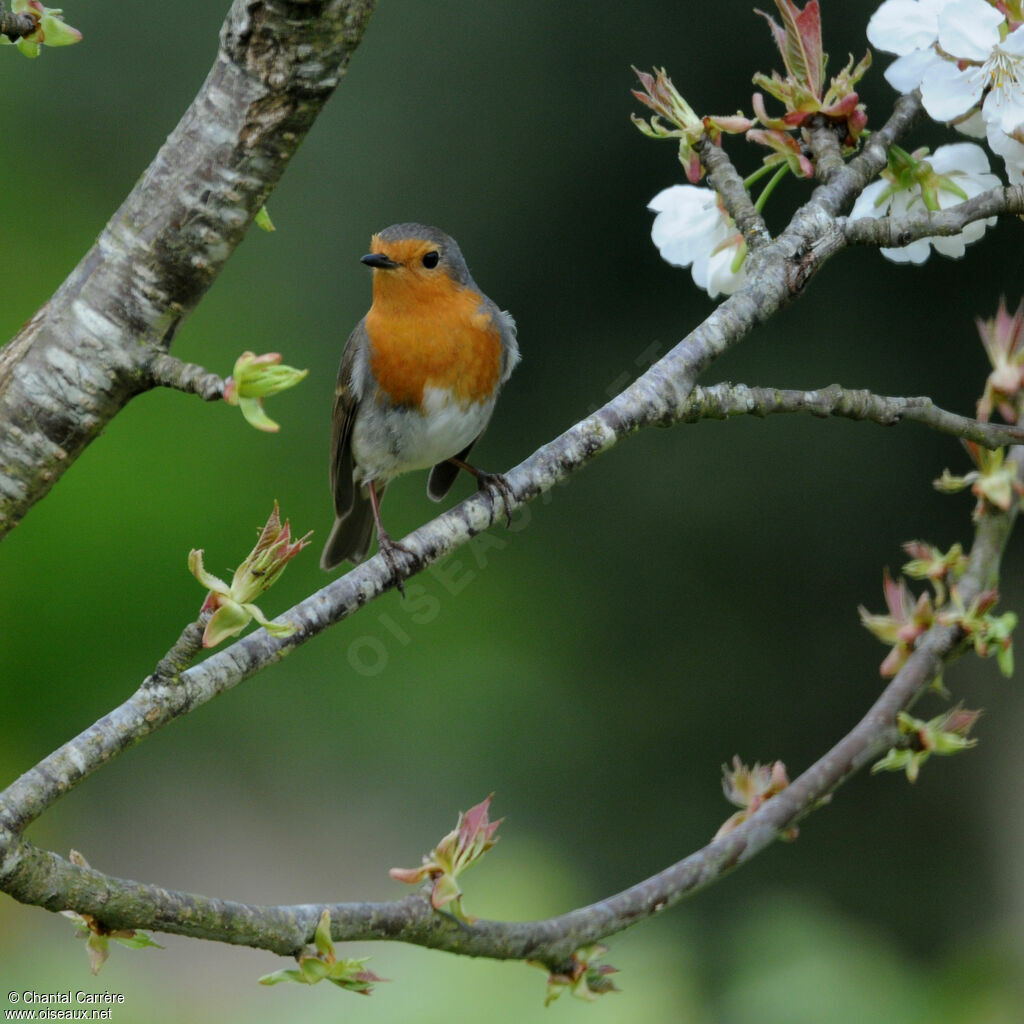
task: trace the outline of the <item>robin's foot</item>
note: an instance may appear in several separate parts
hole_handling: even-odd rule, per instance
[[[448,461],[476,477],[476,485],[481,490],[485,490],[489,487],[498,492],[502,499],[502,503],[505,507],[505,527],[512,526],[512,502],[516,499],[512,492],[512,487],[501,473],[487,473],[454,456]],[[495,499],[493,494],[488,496],[492,510],[490,517],[494,522]]]
[[[505,477],[501,474],[494,474],[477,470],[477,480],[480,491],[490,488],[497,492],[501,498],[506,518],[506,528],[510,527],[511,523],[512,502],[514,497],[511,487]],[[492,497],[492,508],[493,506],[493,494]]]
[[[378,530],[378,547],[390,569],[395,579],[397,588],[402,596],[406,597],[405,592],[402,569],[396,554],[400,552],[408,557],[415,566],[418,557],[408,548],[399,542],[394,541],[384,530]]]
[[[490,473],[479,469],[457,457],[451,457],[448,461],[463,470],[473,475],[477,481],[478,489],[483,491],[491,488],[499,494],[503,502],[507,528],[511,525],[512,502],[514,497],[511,487],[505,477],[501,474]],[[493,510],[493,493],[491,497]]]

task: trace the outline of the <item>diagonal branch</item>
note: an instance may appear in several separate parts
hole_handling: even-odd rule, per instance
[[[178,329],[215,280],[338,83],[360,41],[375,0],[324,0],[316,3],[281,4],[263,0],[234,0],[223,25],[218,57],[197,96],[148,169],[87,254],[54,295],[0,353],[0,539],[15,526],[131,397],[152,385],[150,363],[168,349]]]

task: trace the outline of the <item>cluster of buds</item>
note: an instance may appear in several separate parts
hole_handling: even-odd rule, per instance
[[[603,945],[594,943],[576,950],[572,955],[567,970],[549,973],[545,1003],[546,1007],[567,991],[577,998],[590,1002],[594,1001],[598,996],[619,990],[610,978],[611,974],[617,973],[617,969],[610,965],[595,965],[594,961],[603,956],[609,950]],[[539,962],[536,966],[545,967]]]
[[[699,116],[673,85],[664,69],[655,69],[654,75],[634,69],[642,86],[632,94],[655,114],[648,120],[632,115],[633,122],[647,137],[679,139],[679,156],[689,181],[697,183],[704,174],[696,147],[703,136],[718,144],[722,134],[745,134],[750,141],[767,146],[776,151],[764,161],[769,167],[784,162],[797,176],[812,177],[814,167],[792,132],[803,128],[811,117],[819,116],[842,126],[844,146],[855,148],[868,119],[854,87],[870,66],[870,53],[854,66],[852,58],[840,73],[825,86],[825,66],[828,60],[822,45],[820,10],[817,0],[811,0],[802,11],[790,0],[775,0],[783,23],[765,15],[785,65],[785,75],[757,73],[753,83],[779,100],[786,109],[780,117],[769,116],[761,92],[754,93],[752,100],[756,121],[739,112],[724,116]],[[755,129],[758,120],[763,127]]]
[[[42,45],[57,47],[72,45],[81,41],[82,33],[63,22],[62,9],[50,9],[37,0],[12,0],[10,15],[5,15],[0,11],[5,27],[5,34],[0,35],[0,44],[9,45],[13,42],[24,56],[34,58],[39,56]],[[12,24],[7,26],[8,18]]]
[[[883,576],[883,589],[889,614],[881,615],[871,614],[862,606],[858,608],[862,624],[878,639],[884,644],[891,645],[891,649],[881,665],[880,671],[883,678],[892,678],[905,663],[915,646],[917,639],[929,629],[934,621],[934,608],[930,595],[924,592],[915,600],[903,578],[894,581],[887,568]]]
[[[902,567],[902,572],[912,579],[927,579],[932,585],[935,591],[935,606],[942,606],[946,602],[947,585],[953,585],[966,571],[968,561],[961,544],[956,543],[945,553],[932,545],[919,541],[910,541],[903,545],[904,550],[912,559]]]
[[[191,550],[189,557],[189,569],[195,577],[209,592],[200,613],[213,612],[204,630],[203,647],[212,647],[228,637],[238,634],[254,619],[273,636],[284,637],[295,633],[295,627],[287,623],[275,623],[267,620],[254,601],[277,581],[287,565],[309,542],[310,533],[295,541],[291,540],[290,527],[286,520],[282,527],[277,501],[271,515],[261,531],[256,545],[235,572],[230,584],[205,570],[201,550]]]
[[[269,432],[277,432],[280,426],[268,417],[263,408],[263,399],[293,387],[308,375],[308,370],[301,370],[281,364],[282,357],[280,353],[267,353],[259,355],[247,351],[240,356],[234,365],[232,376],[225,383],[223,398],[230,405],[238,406],[247,422],[257,429]]]
[[[967,559],[958,543],[945,552],[917,540],[903,545],[911,560],[902,569],[911,578],[929,579],[935,590],[935,602],[927,592],[914,599],[903,577],[896,583],[886,569],[882,580],[888,612],[884,615],[872,615],[862,606],[859,610],[862,623],[875,637],[892,647],[881,666],[881,675],[886,678],[894,676],[908,659],[918,640],[932,625],[957,626],[979,657],[995,656],[1000,669],[1007,677],[1012,675],[1013,663],[1012,633],[1018,621],[1012,611],[996,616],[992,611],[1000,596],[995,589],[982,592],[966,608],[956,584],[967,568]],[[935,687],[942,693],[942,684],[939,678]]]
[[[969,487],[977,499],[972,517],[976,523],[993,507],[1002,512],[1009,512],[1015,496],[1024,495],[1024,488],[1018,478],[1018,465],[1013,459],[1006,459],[1005,448],[991,450],[969,441],[963,441],[964,445],[977,469],[962,476],[952,475],[947,468],[940,478],[934,481],[934,487],[946,493],[956,493]]]
[[[374,984],[387,980],[376,975],[363,967],[369,958],[358,958],[342,959],[337,958],[330,930],[330,911],[324,908],[314,934],[314,950],[307,949],[298,955],[298,969],[283,969],[259,978],[259,984],[270,985],[287,982],[311,985],[326,980],[344,990],[370,996]]]
[[[462,893],[456,881],[458,875],[478,861],[497,841],[494,835],[503,818],[490,823],[488,815],[492,795],[460,815],[455,829],[446,835],[431,852],[424,856],[422,866],[414,869],[392,868],[389,873],[392,878],[410,884],[419,884],[429,879],[433,881],[431,903],[436,911],[448,906],[453,915],[468,924],[476,919],[465,915],[461,903]]]
[[[994,656],[1003,675],[1010,679],[1013,673],[1013,653],[1012,634],[1018,621],[1015,612],[1009,611],[997,616],[991,612],[999,597],[998,592],[993,589],[982,592],[965,608],[957,590],[953,588],[949,605],[938,616],[938,622],[942,625],[955,626],[960,629],[976,654],[983,658]]]
[[[968,738],[968,734],[980,715],[980,711],[970,711],[957,707],[927,722],[914,718],[904,711],[897,714],[897,727],[905,738],[905,745],[890,749],[886,756],[872,766],[872,774],[884,771],[904,771],[911,783],[915,782],[924,763],[932,755],[952,755],[973,747],[977,741]]]
[[[1007,312],[1005,299],[1001,298],[996,315],[988,320],[977,319],[976,323],[982,343],[993,368],[987,378],[984,393],[978,404],[977,415],[979,420],[988,421],[995,408],[1007,423],[1016,423],[1018,419],[1017,404],[1024,389],[1024,299],[1012,315]]]
[[[752,768],[743,763],[738,756],[734,756],[731,769],[727,764],[722,766],[723,775],[722,786],[727,800],[741,809],[729,817],[717,831],[714,838],[718,839],[730,832],[756,812],[766,801],[788,787],[789,781],[784,763],[780,761],[765,765],[756,762]],[[795,827],[782,834],[782,839],[795,839],[798,831]]]
[[[679,158],[689,181],[696,183],[702,178],[704,171],[696,149],[697,144],[705,134],[715,143],[719,143],[722,134],[735,134],[748,131],[754,123],[740,113],[733,115],[699,117],[675,88],[664,68],[656,69],[653,75],[633,67],[643,89],[633,90],[632,95],[655,113],[648,121],[633,114],[631,118],[635,126],[648,137],[658,139],[679,138]]]
[[[98,975],[109,955],[109,942],[113,940],[124,947],[133,949],[150,948],[163,948],[146,933],[135,929],[108,929],[91,914],[65,910],[60,914],[73,921],[77,927],[76,936],[86,940],[86,949],[92,975]],[[70,850],[69,861],[79,867],[89,868],[88,862],[77,850]]]
[[[854,88],[870,66],[871,58],[868,52],[855,67],[852,57],[840,73],[825,87],[825,68],[827,61],[822,42],[820,12],[817,0],[811,0],[802,11],[790,0],[775,0],[783,24],[762,13],[769,25],[783,60],[786,75],[755,73],[754,83],[780,101],[785,107],[785,113],[776,119],[767,114],[762,93],[755,93],[752,100],[755,113],[764,128],[747,137],[769,146],[777,151],[768,161],[789,163],[792,172],[809,177],[814,171],[789,132],[804,126],[810,118],[820,116],[843,128],[843,146],[851,149],[856,147],[867,122],[867,115]]]

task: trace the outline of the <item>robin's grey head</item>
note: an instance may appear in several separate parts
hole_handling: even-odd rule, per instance
[[[370,252],[362,257],[362,262],[375,269],[386,272],[402,268],[418,277],[428,278],[436,274],[445,274],[460,284],[473,286],[473,282],[460,249],[454,239],[436,227],[411,222],[393,225],[374,235],[371,240]]]

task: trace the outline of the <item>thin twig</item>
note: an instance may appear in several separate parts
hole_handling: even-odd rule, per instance
[[[938,407],[927,397],[898,397],[877,395],[865,390],[843,388],[837,384],[815,390],[793,390],[746,386],[741,384],[721,384],[695,388],[687,402],[689,409],[681,418],[690,422],[707,418],[725,418],[737,415],[767,416],[782,413],[806,412],[819,417],[836,416],[861,421],[869,421],[888,426],[905,420],[920,423],[941,432],[991,448],[1024,442],[1024,427],[983,421],[949,412]]]
[[[198,620],[187,625],[175,643],[157,664],[153,672],[143,683],[143,687],[152,687],[164,684],[178,678],[183,671],[193,662],[202,648],[203,635],[207,624],[213,613],[208,611],[202,613]]]
[[[17,14],[7,12],[0,3],[0,34],[9,39],[12,43],[35,32],[39,26],[38,18],[32,14]]]
[[[724,148],[715,144],[705,135],[699,141],[696,147],[702,164],[709,176],[709,184],[721,197],[723,205],[735,222],[750,250],[769,244],[771,237],[762,215],[756,210],[742,179]]]
[[[845,167],[838,134],[846,131],[845,125],[840,128],[821,113],[808,118],[806,127],[807,137],[815,168],[816,177],[823,182],[827,182]]]
[[[896,248],[905,246],[916,240],[928,237],[956,235],[972,222],[1002,215],[1024,213],[1024,185],[992,188],[948,209],[935,212],[924,211],[905,216],[866,217],[853,220],[840,217],[838,224],[849,244]]]
[[[225,383],[224,379],[199,365],[183,361],[169,354],[159,352],[149,364],[150,385],[166,387],[197,395],[207,401],[214,401],[223,397]]]

